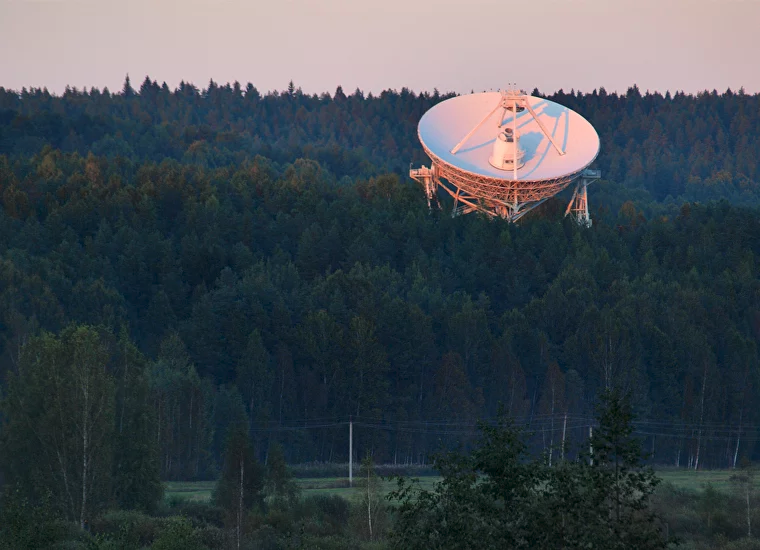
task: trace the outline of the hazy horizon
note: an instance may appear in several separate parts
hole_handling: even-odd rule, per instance
[[[760,93],[760,71],[756,70],[760,41],[755,28],[760,20],[760,0],[614,0],[536,0],[514,20],[504,14],[527,3],[474,0],[465,5],[451,0],[388,0],[380,5],[346,0],[261,2],[237,0],[176,0],[120,2],[103,0],[0,0],[0,86],[10,89],[47,87],[52,93],[61,94],[67,86],[120,90],[127,73],[136,89],[147,75],[174,90],[182,79],[204,89],[211,78],[219,83],[250,82],[262,92],[285,89],[290,79],[307,94],[333,93],[339,84],[348,95],[358,88],[375,94],[387,89],[463,93],[500,88],[513,81],[525,89],[550,93],[560,89],[589,92],[600,87],[623,94],[634,83],[643,92],[695,92],[744,88],[747,93]]]

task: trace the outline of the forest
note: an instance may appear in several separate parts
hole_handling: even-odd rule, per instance
[[[759,458],[760,231],[760,96],[739,91],[662,94],[631,88],[625,93],[559,91],[546,97],[582,113],[600,132],[602,179],[589,189],[594,226],[585,229],[562,217],[565,197],[550,201],[515,226],[474,215],[452,218],[446,209],[429,211],[422,191],[406,175],[409,166],[427,162],[415,132],[421,114],[452,94],[399,92],[306,95],[291,82],[285,91],[261,93],[251,84],[167,87],[147,78],[136,90],[127,78],[121,91],[68,89],[59,97],[44,89],[0,90],[0,311],[1,481],[34,501],[65,495],[78,485],[83,495],[66,497],[69,518],[84,526],[110,505],[151,510],[161,498],[161,481],[215,480],[227,470],[231,441],[251,464],[269,465],[273,450],[283,465],[348,463],[349,421],[353,431],[353,460],[408,467],[430,466],[442,450],[477,448],[477,421],[495,422],[503,413],[524,432],[528,452],[582,458],[600,396],[614,388],[630,396],[633,434],[642,441],[647,463],[687,469],[732,468]]]

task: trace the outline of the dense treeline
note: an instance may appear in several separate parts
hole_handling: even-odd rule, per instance
[[[180,479],[211,477],[221,466],[225,430],[240,414],[239,402],[252,421],[250,433],[262,460],[272,439],[283,442],[289,462],[347,460],[347,426],[349,416],[367,425],[354,435],[358,454],[370,447],[377,461],[419,462],[440,445],[462,440],[462,434],[430,429],[429,422],[469,422],[494,415],[500,403],[535,430],[538,447],[557,446],[565,413],[569,416],[568,438],[584,438],[592,401],[600,389],[616,386],[631,390],[656,461],[697,467],[733,465],[739,455],[754,456],[757,433],[757,318],[760,305],[756,257],[760,251],[760,219],[756,212],[727,205],[686,204],[670,216],[648,220],[629,202],[614,216],[599,217],[591,231],[552,218],[550,208],[518,227],[473,216],[453,219],[441,212],[428,213],[419,190],[394,176],[383,176],[346,185],[309,159],[280,166],[259,156],[236,167],[210,169],[168,160],[160,164],[65,153],[48,148],[25,161],[0,160],[3,209],[0,213],[0,292],[4,371],[16,369],[19,347],[41,329],[57,332],[73,322],[101,325],[115,334],[126,325],[138,348],[150,359],[149,376],[163,478]],[[305,429],[274,432],[279,427]]]
[[[339,178],[346,176],[373,176],[389,171],[405,174],[409,164],[427,161],[417,141],[416,123],[428,108],[452,94],[387,90],[376,96],[356,90],[349,96],[339,86],[333,94],[307,95],[291,83],[285,91],[262,94],[251,84],[219,85],[212,80],[204,90],[183,81],[175,91],[147,77],[136,90],[127,78],[119,94],[95,88],[88,90],[67,89],[60,98],[43,89],[24,89],[18,92],[0,88],[0,153],[15,159],[38,153],[46,145],[68,152],[160,162],[167,158],[211,168],[237,165],[258,153],[277,162],[291,163],[298,158],[314,159]],[[596,164],[610,184],[600,191],[614,212],[631,195],[642,201],[704,201],[727,197],[735,203],[755,204],[759,198],[757,160],[760,156],[760,96],[727,90],[723,93],[705,91],[696,95],[643,92],[633,85],[625,94],[608,93],[602,88],[589,93],[561,91],[546,97],[574,109],[590,120],[601,136],[602,153]]]

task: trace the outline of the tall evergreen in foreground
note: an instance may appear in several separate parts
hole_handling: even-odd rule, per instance
[[[503,418],[494,426],[481,424],[481,442],[471,454],[451,453],[437,457],[435,464],[443,478],[432,490],[420,489],[415,482],[399,478],[397,488],[388,498],[398,504],[398,519],[393,536],[394,547],[407,549],[440,548],[538,548],[659,549],[667,547],[668,541],[661,531],[659,520],[649,509],[649,499],[659,481],[650,468],[643,466],[640,442],[632,436],[630,403],[615,390],[603,394],[599,409],[597,434],[590,439],[594,451],[577,462],[561,462],[550,468],[547,460],[531,458],[523,441],[525,435]]]
[[[264,487],[264,491],[268,504],[273,507],[285,509],[294,505],[297,500],[299,493],[299,489],[291,472],[286,463],[282,446],[278,443],[273,443],[270,448],[268,455],[266,469],[266,477]]]
[[[546,483],[539,495],[535,517],[538,528],[535,547],[558,548],[655,549],[667,547],[668,540],[663,536],[659,519],[650,509],[651,498],[660,481],[650,466],[644,465],[645,455],[642,450],[641,441],[633,436],[631,405],[629,399],[616,390],[608,390],[601,395],[597,413],[598,425],[590,439],[587,453],[581,453],[581,460],[574,462],[562,462],[554,468],[545,468]]]

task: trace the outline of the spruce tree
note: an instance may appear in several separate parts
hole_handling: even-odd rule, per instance
[[[122,94],[124,98],[130,98],[134,96],[135,92],[131,84],[129,74],[127,74],[124,82],[122,90]]]
[[[545,470],[545,484],[539,496],[540,506],[536,507],[536,529],[531,545],[545,548],[594,547],[624,550],[665,548],[669,542],[662,531],[659,519],[650,508],[650,499],[660,481],[651,467],[644,465],[645,456],[640,440],[633,435],[633,415],[629,398],[616,389],[603,392],[597,411],[597,425],[587,447],[588,451],[581,452],[577,462],[565,462]]]
[[[629,400],[616,391],[603,393],[598,411],[598,426],[592,439],[593,457],[583,453],[577,462],[562,461],[550,468],[544,460],[529,458],[522,433],[503,418],[495,425],[481,424],[482,439],[471,454],[451,453],[436,458],[435,465],[443,478],[432,491],[421,489],[414,483],[399,478],[398,489],[388,497],[398,503],[397,522],[393,537],[394,546],[400,548],[599,548],[625,550],[666,548],[668,541],[662,532],[659,520],[649,507],[649,500],[659,481],[652,470],[644,465],[640,441],[633,436],[632,414]]]
[[[282,446],[278,443],[273,443],[270,448],[267,460],[265,487],[265,492],[268,503],[274,507],[284,507],[293,503],[298,495],[298,488],[293,478],[292,473],[288,467],[285,458]]]

